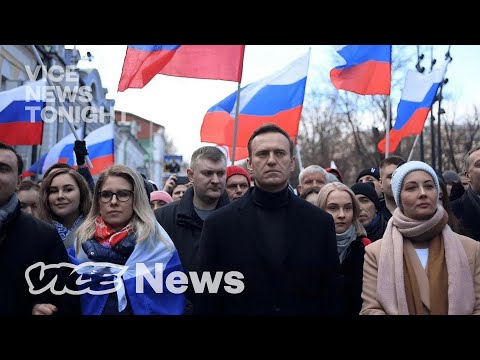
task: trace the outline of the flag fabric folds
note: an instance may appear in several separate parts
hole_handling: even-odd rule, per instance
[[[41,115],[42,110],[45,106],[46,96],[46,80],[40,80],[6,91],[0,92],[0,141],[12,145],[30,145],[41,144],[43,132],[43,123]]]
[[[143,241],[136,244],[134,249],[124,265],[119,265],[106,262],[91,262],[82,246],[77,253],[73,247],[67,250],[72,264],[76,265],[76,271],[79,276],[79,285],[77,290],[83,293],[80,297],[82,315],[101,315],[108,297],[107,291],[113,292],[114,288],[117,299],[118,312],[125,310],[128,302],[134,315],[182,315],[185,309],[185,295],[181,293],[172,293],[166,285],[169,275],[176,272],[184,272],[176,249],[169,236],[159,223],[155,222],[156,233],[164,239],[159,240],[152,234]],[[159,267],[161,271],[156,272]]]
[[[122,71],[117,91],[123,91],[129,88],[142,88],[157,74],[161,74],[182,77],[223,80],[241,82],[245,45],[128,45]]]
[[[440,68],[426,75],[411,70],[407,74],[404,87],[397,110],[397,118],[394,126],[390,132],[389,137],[389,152],[394,152],[402,139],[411,135],[417,135],[422,132],[426,118],[435,99],[437,91],[442,81],[446,71],[447,62]],[[378,143],[378,149],[384,154],[386,150],[386,137]]]
[[[114,123],[112,122],[93,131],[85,137],[86,144],[93,167],[90,171],[92,175],[96,175],[108,167],[114,164]],[[72,166],[76,166],[75,155],[73,150],[75,139],[73,132],[65,137],[55,145],[25,172],[21,175],[24,177],[32,176],[36,174],[44,174],[49,167],[57,162],[66,163]],[[77,130],[77,135],[82,138],[80,130]]]
[[[391,45],[344,45],[337,48],[338,54],[344,59],[345,63],[332,69],[330,73],[330,77],[333,84],[336,88],[356,93],[362,95],[389,95],[391,86]]]
[[[236,160],[247,157],[246,150],[249,138],[255,129],[266,123],[275,123],[286,131],[294,141],[298,133],[299,123],[302,111],[309,64],[310,52],[308,52],[277,72],[263,79],[241,88],[238,119],[236,150]],[[234,92],[219,103],[210,108],[204,117],[201,129],[201,141],[228,146],[230,152],[232,152],[237,96],[237,92]],[[238,152],[243,148],[242,157]]]

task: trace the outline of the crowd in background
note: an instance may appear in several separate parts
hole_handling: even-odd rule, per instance
[[[56,163],[46,173],[40,183],[20,178],[24,162],[11,146],[0,143],[0,272],[1,281],[0,314],[75,314],[130,315],[135,314],[334,315],[383,314],[480,314],[480,146],[475,147],[465,154],[464,171],[459,174],[449,170],[439,174],[426,163],[391,156],[360,171],[354,184],[345,184],[340,170],[312,164],[301,171],[296,190],[287,182],[295,166],[294,147],[288,133],[270,123],[255,130],[249,140],[247,166],[228,165],[224,153],[215,146],[202,146],[192,154],[186,180],[176,175],[170,176],[163,186],[155,184],[134,170],[122,165],[115,165],[105,170],[95,182],[85,165],[86,148],[82,140],[74,143],[78,168]],[[205,272],[238,275],[218,278],[218,291],[194,292],[192,277]],[[172,291],[167,279],[175,270],[188,274],[186,291]],[[162,264],[161,291],[153,287],[146,276],[139,280],[139,268],[145,273],[156,274],[158,264]],[[40,263],[47,265],[66,263],[76,268],[51,266],[42,277]],[[106,276],[114,278],[114,290],[102,281]],[[66,287],[82,295],[60,292]],[[34,292],[48,285],[54,284],[48,291]],[[137,291],[140,280],[143,292]]]

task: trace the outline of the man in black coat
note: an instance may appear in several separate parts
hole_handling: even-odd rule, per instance
[[[247,167],[255,179],[255,186],[249,189],[242,198],[216,211],[205,222],[200,242],[199,259],[199,275],[206,270],[213,278],[216,272],[223,272],[223,278],[218,291],[204,292],[198,295],[196,312],[201,314],[286,315],[332,315],[341,313],[343,301],[339,295],[341,279],[334,224],[332,217],[321,209],[301,199],[288,190],[288,179],[294,168],[293,144],[287,133],[277,125],[269,124],[256,129],[248,143]]]
[[[66,250],[57,232],[54,227],[38,220],[29,214],[22,212],[15,191],[20,182],[20,175],[23,170],[23,161],[11,146],[0,142],[0,310],[0,314],[19,314],[23,315],[40,314],[46,315],[57,314],[80,314],[79,296],[64,294],[53,295],[52,288],[62,293],[66,286],[71,290],[75,290],[74,277],[68,277],[72,269],[68,267],[62,266],[44,269],[47,265],[57,265],[70,262]],[[44,274],[39,273],[44,270]]]
[[[464,163],[465,175],[468,179],[469,185],[463,196],[451,203],[451,208],[454,214],[459,220],[460,234],[470,237],[480,242],[480,159],[480,146],[476,146],[467,153],[464,159]]]

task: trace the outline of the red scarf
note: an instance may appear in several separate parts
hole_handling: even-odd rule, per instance
[[[110,225],[106,224],[101,216],[97,216],[99,217],[95,221],[96,226],[94,236],[95,240],[103,246],[108,248],[112,248],[122,240],[130,233],[132,232],[132,228],[131,224],[129,224],[119,231],[115,231]]]

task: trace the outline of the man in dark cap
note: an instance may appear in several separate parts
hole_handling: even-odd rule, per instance
[[[367,237],[372,241],[382,238],[388,222],[379,213],[380,207],[380,203],[373,184],[372,182],[360,182],[353,185],[351,188],[355,195],[360,205],[360,209],[359,220],[367,232]]]
[[[369,182],[373,183],[376,192],[379,199],[383,199],[383,193],[380,184],[380,174],[379,169],[375,167],[370,167],[372,168],[366,168],[360,171],[360,172],[357,177],[356,182],[356,183],[360,183]]]
[[[465,192],[460,176],[455,172],[451,170],[446,170],[442,175],[443,178],[446,185],[447,193],[451,202],[463,196]]]

